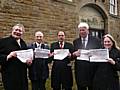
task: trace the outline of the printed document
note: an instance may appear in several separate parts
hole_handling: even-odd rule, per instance
[[[109,53],[108,49],[93,49],[95,50],[91,50],[90,53],[91,54],[90,61],[93,62],[107,62],[108,60],[106,59],[109,59]]]
[[[69,49],[55,49],[54,52],[55,56],[54,54],[54,59],[61,60],[62,60],[67,57],[69,53]]]
[[[15,51],[17,55],[17,57],[21,62],[26,63],[26,62],[28,59],[32,59],[33,61],[33,49],[26,49],[28,50],[23,50]]]
[[[109,53],[108,49],[95,49],[85,50],[81,49],[80,51],[80,55],[81,56],[77,57],[77,60],[84,60],[92,62],[107,62],[107,60],[109,57]]]
[[[89,61],[89,53],[90,51],[89,50],[85,50],[81,49],[80,52],[80,56],[76,58],[78,59],[76,60],[84,60]]]
[[[35,54],[35,58],[49,58],[49,56],[48,56],[50,52],[51,51],[47,49],[43,49],[35,48],[34,52]]]

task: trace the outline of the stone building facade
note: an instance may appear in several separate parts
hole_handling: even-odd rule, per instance
[[[90,26],[90,34],[94,36],[97,36],[101,38],[105,33],[109,33],[113,35],[117,41],[120,47],[120,0],[113,0],[111,1],[115,1],[117,5],[117,10],[115,14],[115,15],[110,13],[110,1],[112,0],[0,0],[0,38],[7,36],[10,34],[11,34],[11,29],[14,24],[21,23],[25,26],[26,31],[24,37],[23,37],[27,43],[33,42],[34,40],[34,33],[39,30],[43,32],[45,35],[45,42],[46,40],[49,44],[57,39],[56,35],[59,30],[61,30],[65,31],[66,35],[66,39],[71,42],[77,37],[79,36],[78,34],[77,25],[82,21],[87,22]]]
[[[109,10],[110,6],[110,0],[0,0],[0,37],[8,36],[10,34],[12,26],[17,23],[21,23],[24,24],[26,31],[24,37],[24,38],[28,43],[33,42],[34,38],[34,32],[39,30],[43,32],[45,35],[45,41],[47,41],[49,43],[56,40],[56,35],[59,30],[61,30],[65,31],[66,35],[66,39],[71,42],[77,37],[78,37],[77,25],[78,25],[80,21],[88,22],[89,26],[90,24],[90,29],[91,35],[95,36],[99,36],[101,38],[104,33],[110,33],[115,37],[119,44],[120,45],[119,41],[120,39],[119,33],[120,25],[120,0],[117,0],[117,15],[110,14]]]

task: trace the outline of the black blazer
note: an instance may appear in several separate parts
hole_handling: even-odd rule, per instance
[[[69,66],[69,64],[72,59],[73,58],[67,57],[62,60],[55,60],[53,57],[52,59],[54,62],[53,63],[51,75],[51,86],[54,87],[59,86],[59,84],[60,82],[66,86],[67,87],[72,87],[73,83],[73,79],[71,66]],[[69,49],[69,52],[72,54],[74,50],[73,45],[71,43],[65,42],[64,45],[63,49]],[[59,42],[55,42],[51,44],[51,52],[54,52],[55,49],[60,49],[60,47]]]
[[[109,57],[111,58],[116,62],[115,65],[109,64],[111,63],[105,62],[99,63],[99,64],[98,68],[94,77],[93,86],[93,90],[99,90],[97,89],[102,90],[120,90],[119,85],[119,76],[117,71],[120,71],[120,51],[118,49],[112,48],[109,52]]]
[[[27,66],[24,62],[23,64],[19,59],[14,57],[12,58],[7,61],[6,59],[8,54],[12,51],[20,50],[25,49],[27,49],[27,47],[24,41],[21,38],[20,40],[21,48],[18,44],[16,40],[16,39],[11,36],[9,37],[8,37],[0,39],[0,63],[2,66],[2,78],[5,90],[25,90],[29,89],[26,87],[28,87],[27,82]]]
[[[85,49],[97,49],[103,47],[101,45],[101,41],[99,39],[92,36],[88,36],[88,42]],[[75,51],[79,49],[82,49],[82,42],[81,38],[78,38],[73,41],[74,49]]]
[[[49,76],[49,72],[48,63],[50,62],[49,59],[48,57],[48,59],[38,58],[34,58],[32,65],[29,67],[29,78],[32,80],[38,80],[47,79]],[[37,47],[36,43],[32,43],[32,44],[28,46],[28,48],[32,48],[34,51],[35,47],[36,49]],[[43,49],[49,49],[49,48],[48,44],[44,43],[41,45],[42,50]]]
[[[92,82],[96,67],[96,64],[91,63],[83,60],[77,60],[77,58],[75,58],[75,76],[77,84],[78,85],[82,87],[84,87],[89,86]],[[85,49],[98,49],[102,47],[101,42],[100,40],[92,36],[88,36],[88,41]],[[73,41],[74,49],[76,52],[78,49],[82,49],[82,43],[81,38],[78,38]]]

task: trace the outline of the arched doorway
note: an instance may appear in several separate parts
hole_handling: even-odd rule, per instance
[[[97,6],[93,4],[89,4],[87,5],[86,5],[80,9],[79,16],[79,21],[82,22],[87,22],[89,24],[90,28],[90,35],[98,37],[101,39],[102,37],[105,33],[105,24],[106,16],[104,12]]]

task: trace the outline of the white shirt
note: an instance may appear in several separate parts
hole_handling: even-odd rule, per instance
[[[17,41],[17,42],[20,47],[21,47],[20,40],[19,38]]]
[[[41,42],[40,44],[36,42],[37,48],[41,48]]]
[[[88,34],[86,38],[84,38],[85,40],[85,48],[88,42]],[[83,38],[81,38],[82,42],[83,44]]]
[[[62,49],[64,46],[64,42],[62,42]],[[60,46],[60,41],[59,44]]]

